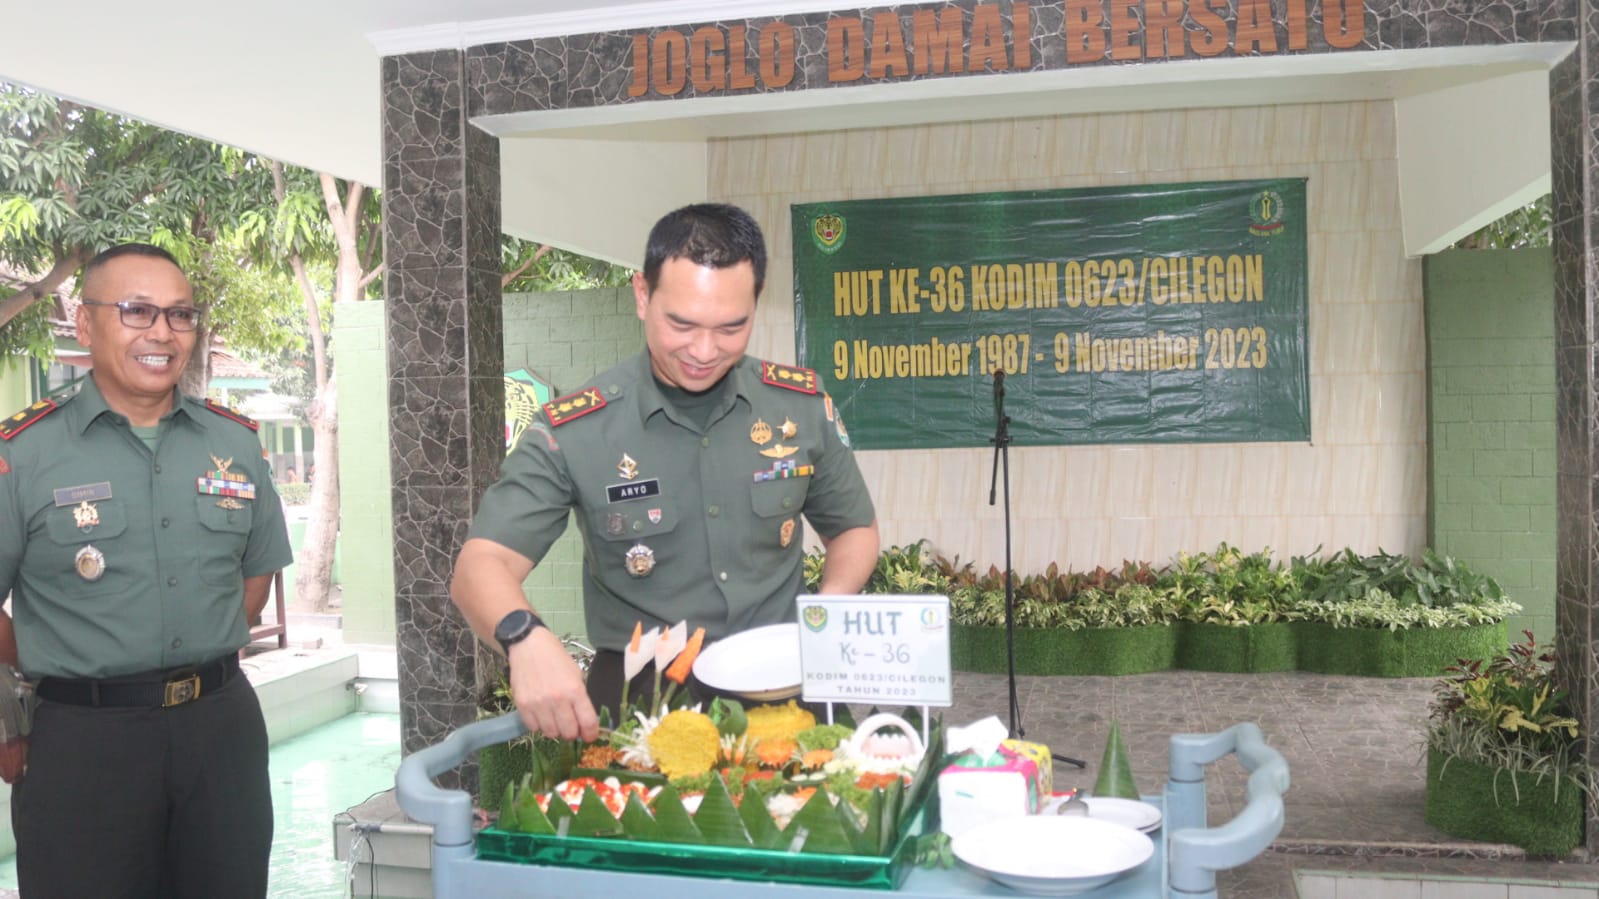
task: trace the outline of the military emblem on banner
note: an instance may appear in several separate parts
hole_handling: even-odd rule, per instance
[[[815,217],[812,222],[812,238],[818,249],[827,254],[832,254],[842,248],[846,234],[846,220],[834,212]]]
[[[1283,232],[1285,226],[1282,220],[1285,204],[1280,194],[1270,190],[1263,190],[1254,196],[1250,203],[1250,217],[1252,222],[1248,230],[1255,236],[1274,236]]]

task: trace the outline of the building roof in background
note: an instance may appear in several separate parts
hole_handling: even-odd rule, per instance
[[[270,374],[259,366],[233,355],[214,342],[211,349],[210,361],[212,378],[248,379],[270,381]]]

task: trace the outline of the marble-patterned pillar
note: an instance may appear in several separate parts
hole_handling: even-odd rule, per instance
[[[383,223],[385,250],[396,618],[403,750],[408,753],[433,743],[476,717],[476,641],[448,596],[449,575],[476,502],[496,474],[504,453],[502,334],[500,291],[500,169],[498,140],[469,124],[464,53],[450,49],[389,57],[382,64],[384,164]]]
[[[1574,699],[1584,727],[1586,758],[1599,765],[1599,619],[1594,612],[1599,599],[1599,413],[1599,247],[1599,7],[1586,3],[1577,21],[1577,49],[1551,70],[1550,99],[1557,396],[1557,565],[1556,626],[1559,675]],[[1599,851],[1599,799],[1589,798],[1587,849]]]

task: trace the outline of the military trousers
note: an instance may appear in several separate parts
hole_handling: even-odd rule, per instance
[[[20,893],[30,899],[243,899],[266,896],[273,825],[266,728],[257,696],[246,678],[237,675],[215,691],[175,707],[91,707],[44,701],[38,707],[31,732],[28,770],[13,789],[12,812]]]

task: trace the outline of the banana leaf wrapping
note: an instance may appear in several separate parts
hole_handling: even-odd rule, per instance
[[[514,808],[516,831],[495,825],[478,832],[476,842],[479,859],[530,864],[833,886],[892,889],[900,885],[912,865],[918,833],[937,831],[936,789],[932,789],[943,753],[942,728],[932,729],[923,759],[909,786],[899,781],[873,791],[864,809],[865,824],[820,788],[781,829],[759,801],[735,805],[722,779],[714,777],[694,815],[688,813],[675,789],[667,785],[648,809],[636,796],[630,796],[619,818],[612,815],[591,788],[575,810],[558,796],[550,797],[548,812],[519,796]]]

